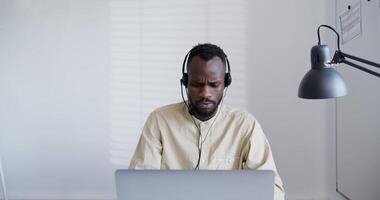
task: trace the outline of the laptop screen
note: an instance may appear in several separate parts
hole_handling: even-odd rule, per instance
[[[274,172],[267,170],[202,170],[198,171],[188,170],[117,170],[115,174],[116,182],[116,188],[118,200],[207,200],[235,200],[239,199],[262,200],[273,200],[274,196]]]

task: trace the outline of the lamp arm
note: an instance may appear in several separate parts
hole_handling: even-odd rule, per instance
[[[352,59],[356,61],[364,63],[375,67],[380,68],[380,64],[370,61],[354,56],[341,52],[343,51],[337,50],[335,53],[333,58],[331,62],[332,64],[343,63],[358,69],[362,71],[366,72],[375,76],[380,77],[380,73],[378,73],[374,71],[363,67],[359,65],[349,61],[347,61],[345,57]]]
[[[354,63],[350,62],[346,60],[343,60],[343,64],[344,63],[358,69],[366,72],[375,76],[380,77],[380,73],[378,73],[372,70],[370,70],[366,68],[360,66]]]
[[[351,55],[341,52],[343,56],[357,61],[360,62],[370,65],[375,67],[380,68],[380,64],[370,61],[366,60],[362,58],[361,58]]]

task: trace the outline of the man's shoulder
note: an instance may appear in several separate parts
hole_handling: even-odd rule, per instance
[[[152,113],[153,114],[162,116],[166,116],[167,117],[172,115],[176,115],[183,114],[185,109],[185,106],[183,102],[177,102],[179,103],[175,103],[162,106],[155,109]]]
[[[238,119],[246,121],[256,122],[256,118],[249,112],[245,109],[238,107],[234,107],[227,105],[225,105],[223,111],[224,115],[227,117]]]

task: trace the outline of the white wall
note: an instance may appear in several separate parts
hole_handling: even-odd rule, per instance
[[[277,166],[284,182],[287,195],[289,199],[327,199],[327,184],[328,180],[327,173],[327,155],[332,152],[327,151],[328,132],[327,115],[326,107],[327,101],[304,100],[297,98],[298,86],[303,76],[310,68],[310,48],[317,43],[317,36],[316,32],[318,25],[326,23],[327,18],[326,1],[313,1],[295,0],[279,1],[251,1],[249,17],[252,23],[249,29],[249,47],[250,61],[248,61],[250,86],[249,92],[250,104],[250,110],[262,124],[271,143]]]
[[[0,131],[0,151],[2,155],[6,182],[9,198],[54,199],[99,199],[113,197],[112,172],[109,162],[108,143],[110,85],[109,76],[108,11],[108,0],[87,1],[67,0],[63,1],[33,0],[1,0],[0,5]]]
[[[336,117],[337,131],[335,140],[337,141],[337,183],[339,191],[343,194],[352,199],[379,199],[380,169],[379,145],[380,139],[378,122],[380,118],[380,105],[378,100],[380,97],[380,93],[373,91],[380,91],[380,79],[364,72],[353,68],[344,64],[340,64],[338,68],[340,73],[344,78],[348,88],[348,95],[338,99]],[[380,48],[379,21],[379,1],[365,1],[361,0],[361,6],[362,34],[358,37],[348,42],[341,45],[342,52],[368,59],[375,62],[380,63],[380,58],[379,54]],[[338,21],[338,16],[347,10],[348,5],[352,5],[359,1],[336,0],[335,9],[330,19]],[[379,70],[369,65],[362,64],[360,65],[379,72]],[[336,23],[338,32],[340,32],[339,23]]]

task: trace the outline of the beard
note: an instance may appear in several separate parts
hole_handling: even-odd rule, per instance
[[[208,119],[214,116],[217,111],[219,105],[220,105],[222,98],[221,96],[217,102],[209,99],[204,99],[196,101],[195,101],[189,97],[188,98],[190,102],[190,109],[193,114],[193,115],[197,116],[201,118]],[[204,104],[210,105],[206,108],[203,108],[199,105]]]

